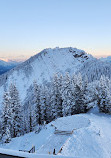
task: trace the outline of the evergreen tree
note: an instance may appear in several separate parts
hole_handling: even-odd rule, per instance
[[[41,124],[45,124],[44,123],[46,120],[46,97],[45,88],[43,87],[41,88],[40,97],[40,107],[41,115],[40,113]]]
[[[110,84],[109,79],[104,76],[101,76],[99,84],[99,86],[98,91],[99,89],[98,98],[97,96],[98,101],[97,102],[101,112],[105,112],[106,113],[111,112],[111,101],[110,88]]]
[[[16,84],[11,84],[9,88],[10,102],[11,117],[11,136],[13,137],[20,136],[22,133],[22,122],[23,124],[22,120],[23,122],[22,117],[21,106],[19,97],[19,93],[15,85]]]
[[[50,105],[50,100],[51,96],[50,98],[51,90],[51,88],[49,87],[45,87],[46,103],[46,123],[48,123],[52,121],[51,115],[51,111],[52,107]]]
[[[41,113],[40,109],[41,111],[40,106],[40,87],[35,80],[33,83],[33,88],[34,102],[35,111],[36,119],[36,124],[41,124],[41,118],[40,117]]]
[[[83,84],[82,77],[80,73],[79,73],[77,77],[77,83],[75,85],[75,113],[79,113],[84,112],[85,106],[85,90]]]
[[[35,110],[33,106],[30,101],[28,101],[27,106],[27,110],[24,118],[25,124],[24,125],[24,129],[25,129],[27,133],[34,131],[36,125],[36,121]]]
[[[58,80],[57,82],[58,78],[57,74],[55,75],[54,76],[52,84],[51,95],[50,106],[51,104],[51,114],[52,120],[53,120],[57,118],[57,113],[58,99],[58,94],[59,96],[58,91]]]
[[[11,140],[11,136],[10,131],[8,127],[7,126],[4,134],[3,133],[2,139],[3,143],[9,143]]]
[[[58,81],[57,79],[58,83],[57,86],[58,84],[58,100],[57,113],[57,117],[62,117],[63,116],[62,109],[62,101],[63,103],[62,96],[62,89],[63,77],[61,73],[58,77]]]
[[[71,109],[73,105],[72,100],[72,96],[71,83],[71,79],[68,72],[67,74],[66,72],[66,74],[63,80],[62,87],[62,101],[63,99],[62,106],[63,116],[66,116],[71,115]]]
[[[81,108],[82,112],[87,112],[89,108],[88,105],[89,99],[88,95],[89,97],[89,91],[88,87],[89,89],[88,84],[88,79],[86,75],[83,83],[83,87],[82,85],[83,89],[83,99],[82,110]]]
[[[51,88],[52,86],[51,91],[51,97],[50,102],[52,110],[51,111],[52,116],[52,120],[62,116],[62,75],[58,76],[58,74],[55,74],[53,78],[52,84]]]
[[[7,127],[10,131],[11,127],[11,118],[10,103],[10,99],[9,94],[10,93],[6,92],[5,91],[3,99],[3,103],[2,116],[1,115],[2,120],[1,133],[3,138],[5,135],[6,133],[7,135]]]

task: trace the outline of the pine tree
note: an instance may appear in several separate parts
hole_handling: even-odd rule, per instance
[[[41,113],[40,109],[41,111],[40,106],[40,87],[35,80],[33,83],[33,88],[34,102],[35,113],[36,119],[36,124],[41,124],[41,118],[40,117]]]
[[[71,80],[71,89],[72,95],[71,100],[72,104],[71,109],[71,115],[75,114],[75,110],[76,112],[75,108],[76,110],[75,102],[76,97],[75,99],[76,96],[75,93],[75,89],[77,82],[77,76],[78,75],[74,74]]]
[[[52,120],[56,119],[56,118],[61,116],[62,115],[61,112],[62,114],[61,107],[62,107],[60,99],[61,99],[61,98],[60,94],[61,96],[60,91],[60,87],[58,86],[60,86],[59,82],[60,84],[58,76],[56,73],[53,78],[52,86],[51,97],[51,102],[50,102],[52,110],[51,109]]]
[[[35,109],[31,103],[32,102],[28,101],[27,106],[26,115],[25,113],[24,122],[25,120],[24,128],[27,133],[34,131],[36,124],[37,124],[36,121]]]
[[[46,101],[46,123],[48,123],[52,121],[51,114],[52,107],[50,105],[50,100],[51,96],[50,98],[51,90],[51,88],[49,87],[45,87],[45,91]]]
[[[109,113],[107,112],[111,111],[111,101],[110,88],[110,84],[109,79],[104,76],[101,76],[99,84],[99,88],[97,89],[99,89],[98,98],[97,97],[98,101],[99,102],[97,102],[101,112]]]
[[[81,74],[79,73],[77,77],[77,83],[75,85],[75,113],[79,113],[84,112],[85,100],[85,96],[84,95],[85,93],[83,83]]]
[[[40,109],[41,113],[40,116],[41,120],[41,124],[45,124],[44,123],[46,120],[46,97],[45,88],[43,87],[41,88],[40,97]]]
[[[89,96],[89,92],[88,87],[89,89],[88,84],[88,79],[86,75],[83,83],[82,82],[83,86],[82,84],[83,89],[82,87],[83,93],[83,102],[81,112],[87,112],[89,108],[88,105],[89,99],[88,94]]]
[[[1,132],[3,138],[5,136],[7,128],[10,130],[11,128],[11,118],[10,103],[10,99],[9,94],[10,93],[6,92],[5,91],[3,99],[3,103],[2,116],[1,115],[2,121]]]
[[[22,117],[21,106],[19,97],[19,93],[15,85],[16,84],[11,84],[9,88],[10,102],[10,107],[12,115],[11,116],[11,133],[12,137],[20,136],[22,133],[22,122],[23,124],[22,120],[23,122]]]
[[[66,72],[66,75],[63,80],[62,89],[62,101],[63,99],[62,106],[63,116],[66,116],[71,115],[71,109],[73,105],[72,106],[73,102],[72,104],[72,98],[71,83],[71,79],[68,72],[67,74]]]
[[[58,85],[57,83],[58,87],[58,100],[57,113],[57,117],[62,117],[63,116],[62,109],[62,101],[63,103],[62,96],[62,82],[63,84],[62,80],[63,82],[63,77],[61,73],[58,77]]]
[[[11,140],[11,136],[10,131],[8,127],[6,127],[6,130],[2,137],[3,144],[4,143],[9,143]]]

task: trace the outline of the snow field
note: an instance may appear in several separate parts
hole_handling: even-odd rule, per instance
[[[88,114],[82,114],[76,115],[60,118],[48,124],[45,129],[41,130],[39,134],[36,134],[33,132],[17,138],[11,139],[13,140],[9,143],[0,145],[0,147],[5,149],[22,150],[30,150],[34,144],[36,150],[36,154],[49,154],[49,151],[52,155],[54,147],[56,151],[56,154],[60,149],[62,146],[62,151],[58,155],[77,157],[88,158],[110,158],[111,156],[111,150],[110,152],[111,146],[111,119],[110,115],[100,114],[94,114],[90,113]],[[58,135],[54,134],[55,129],[51,124],[55,126],[60,130],[71,130],[75,128],[77,128],[76,129],[72,135]]]

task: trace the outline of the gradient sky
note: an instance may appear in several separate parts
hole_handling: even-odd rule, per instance
[[[41,50],[50,47],[57,47],[55,46],[64,47],[68,47],[70,46],[85,50],[86,52],[91,54],[95,56],[106,56],[111,55],[111,0],[0,0],[0,58],[22,58],[31,56],[37,53]]]

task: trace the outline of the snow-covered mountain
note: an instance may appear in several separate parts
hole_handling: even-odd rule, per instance
[[[109,62],[102,61],[93,57],[82,50],[75,48],[70,47],[66,48],[57,48],[59,47],[52,49],[45,49],[39,53],[29,59],[11,70],[8,72],[0,76],[0,105],[2,102],[3,94],[5,90],[9,88],[10,83],[15,83],[20,94],[20,98],[23,102],[26,97],[27,91],[35,79],[39,83],[44,83],[49,82],[55,73],[60,73],[65,74],[63,73],[68,72],[72,74],[75,73],[81,72],[81,73],[84,77],[87,75],[90,82],[97,79],[100,79],[101,75],[103,75],[107,76],[111,78],[111,63]]]
[[[21,63],[13,61],[6,62],[2,60],[0,60],[0,75],[10,70],[15,67],[19,64]]]
[[[17,138],[13,138],[11,142],[7,144],[0,145],[1,148],[17,150],[30,150],[34,144],[36,151],[37,154],[47,154],[48,156],[49,151],[52,155],[54,148],[56,152],[56,154],[60,155],[76,157],[85,158],[110,158],[111,156],[111,151],[110,153],[111,145],[111,119],[110,115],[89,113],[90,114],[82,114],[76,115],[60,118],[50,123],[44,128],[41,130],[39,134],[32,132],[23,136]],[[65,131],[61,133],[59,133],[55,132],[55,129],[59,131]],[[73,129],[73,133],[68,135],[67,132],[72,131]]]
[[[32,57],[31,58],[10,71],[4,74],[0,77],[0,100],[2,103],[2,98],[4,90],[9,87],[10,83],[16,83],[16,85],[20,93],[20,96],[22,100],[23,101],[26,96],[26,94],[27,90],[34,80],[37,80],[39,84],[40,83],[45,83],[46,81],[50,81],[51,78],[56,72],[61,73],[67,72],[74,73],[78,71],[84,64],[85,63],[92,60],[93,58],[91,55],[87,54],[82,50],[76,49],[77,48],[73,48],[69,47],[71,48],[64,48],[46,49],[44,50],[38,54]]]

